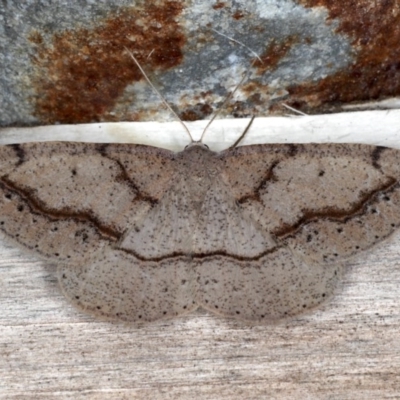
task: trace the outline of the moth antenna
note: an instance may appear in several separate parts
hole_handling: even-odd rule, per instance
[[[305,116],[309,115],[305,113],[290,106],[284,103],[282,103],[283,106],[288,109],[294,112],[295,113],[296,113],[303,116]]]
[[[239,83],[236,86],[233,91],[228,94],[223,103],[209,121],[203,131],[200,140],[201,143],[207,130],[212,123],[225,107],[226,105],[232,98],[238,89],[249,75],[254,64],[257,60],[258,59],[254,59],[249,69],[243,76]]]
[[[149,59],[155,50],[154,47],[150,52],[146,58],[147,59]]]
[[[262,60],[258,54],[253,50],[247,46],[243,43],[231,37],[230,37],[215,29],[211,28],[211,30],[220,35],[242,46],[251,52],[255,57],[248,70],[243,76],[239,83],[238,83],[234,89],[225,99],[223,103],[209,121],[203,131],[200,140],[201,143],[207,130],[212,123],[225,107],[227,103],[231,100],[235,93],[249,75],[253,66],[257,60],[262,63]],[[248,127],[244,133],[248,131]]]
[[[129,49],[125,47],[126,50],[133,60],[148,83],[154,91],[159,97],[162,101],[164,105],[168,108],[175,117],[181,124],[182,125],[189,136],[192,143],[194,142],[194,140],[188,128],[178,115],[172,108],[163,96],[159,91],[153,84],[133,54]]]
[[[251,120],[250,120],[245,129],[242,133],[240,137],[236,140],[234,144],[229,147],[229,149],[235,148],[245,136],[246,134],[249,130],[255,118],[255,116],[252,116]]]

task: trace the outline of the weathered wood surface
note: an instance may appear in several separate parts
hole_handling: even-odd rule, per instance
[[[58,289],[55,266],[44,263],[0,241],[0,332],[0,399],[82,398],[97,399],[273,399],[371,399],[400,398],[400,234],[390,242],[384,243],[350,263],[335,297],[323,306],[300,318],[270,326],[251,326],[235,321],[219,318],[201,311],[172,321],[156,323],[140,328],[96,320],[82,314],[69,305]],[[400,127],[394,123],[400,111],[378,112],[376,121],[365,118],[370,114],[356,115],[342,114],[341,118],[350,117],[352,121],[347,123],[358,137],[343,136],[343,128],[333,127],[326,135],[331,141],[340,135],[341,141],[363,141],[367,128],[354,125],[362,121],[377,128],[374,134],[380,144],[398,147]],[[311,132],[311,141],[320,141],[317,135],[327,127],[327,122],[305,121],[295,118],[292,127],[284,129],[291,134],[289,141],[296,139],[296,129]],[[264,136],[268,139],[278,128],[271,129],[271,122],[267,121]],[[233,144],[237,133],[224,140]],[[68,136],[63,140],[75,140]]]
[[[80,313],[70,306],[59,291],[55,275],[55,267],[21,253],[14,247],[7,246],[0,249],[0,398],[9,399],[33,398],[154,399],[282,399],[289,398],[326,399],[369,399],[400,398],[400,235],[389,243],[383,244],[351,263],[335,298],[308,315],[273,326],[249,326],[241,322],[222,319],[201,311],[172,321],[156,323],[140,328],[96,320]]]

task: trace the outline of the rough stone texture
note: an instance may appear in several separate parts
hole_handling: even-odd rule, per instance
[[[378,99],[399,94],[398,41],[400,33],[396,29],[400,18],[398,3],[389,1],[384,5],[371,0],[325,2],[268,0],[249,2],[244,0],[226,1],[176,1],[160,0],[156,2],[124,1],[81,2],[5,1],[0,9],[0,91],[1,125],[18,125],[132,120],[163,120],[171,118],[135,67],[124,47],[134,52],[154,83],[185,120],[201,119],[208,116],[220,106],[227,93],[233,89],[247,70],[250,74],[224,113],[236,116],[265,115],[269,112],[282,112],[281,101],[312,113],[360,100]],[[248,71],[256,52],[263,61]],[[243,44],[231,41],[222,35],[226,35]]]

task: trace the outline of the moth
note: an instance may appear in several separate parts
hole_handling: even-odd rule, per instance
[[[388,148],[353,144],[269,144],[232,147],[220,153],[210,151],[204,143],[192,141],[181,153],[144,145],[58,142],[15,144],[0,147],[0,229],[12,242],[58,265],[58,279],[65,296],[82,311],[111,319],[136,322],[175,317],[201,307],[224,316],[257,322],[278,320],[304,312],[320,304],[333,294],[347,260],[390,236],[400,225],[400,151]]]

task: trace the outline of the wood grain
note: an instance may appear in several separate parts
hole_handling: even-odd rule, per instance
[[[0,399],[8,399],[79,398],[98,399],[302,399],[400,399],[400,235],[389,243],[382,244],[367,254],[361,255],[349,265],[342,286],[332,300],[309,314],[276,326],[253,326],[225,319],[199,311],[185,317],[137,328],[127,325],[103,322],[80,313],[71,306],[58,289],[55,266],[43,263],[1,242],[0,256]],[[331,141],[338,135],[342,141],[372,143],[399,147],[399,110],[393,111],[374,111],[375,120],[368,119],[365,113],[341,114],[341,118],[348,118],[341,127],[335,126],[325,135]],[[322,120],[285,119],[291,126],[281,128],[286,132],[304,132],[311,142],[322,140],[317,135],[329,126],[326,120],[332,116],[322,116]],[[273,126],[274,119],[268,119],[259,135],[279,143],[281,119]],[[47,127],[51,140],[62,139],[53,135],[56,128],[71,133],[71,126]],[[128,123],[121,134],[123,138],[136,132]],[[121,129],[109,124],[113,140]],[[29,140],[41,140],[28,131]],[[293,134],[284,141],[295,141],[297,136]],[[78,140],[67,136],[62,140]],[[93,133],[89,131],[89,139],[93,140]],[[15,135],[21,137],[21,129]]]
[[[21,253],[12,246],[1,247],[0,274],[0,398],[9,399],[33,398],[150,399],[280,399],[304,397],[308,399],[371,399],[400,398],[400,235],[390,242],[379,246],[349,265],[341,287],[332,301],[305,316],[273,326],[251,326],[240,322],[219,318],[202,311],[167,322],[156,323],[139,328],[122,324],[103,322],[82,314],[69,305],[58,289],[55,267]]]

